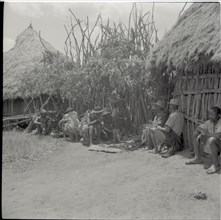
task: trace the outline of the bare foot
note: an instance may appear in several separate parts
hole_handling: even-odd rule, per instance
[[[187,165],[200,164],[202,164],[204,162],[200,159],[195,159],[191,160],[185,163]]]
[[[154,148],[154,149],[148,151],[149,153],[158,154],[159,154],[159,151],[158,150]]]
[[[220,170],[220,166],[221,165],[217,166],[212,165],[206,172],[208,174],[213,174]]]

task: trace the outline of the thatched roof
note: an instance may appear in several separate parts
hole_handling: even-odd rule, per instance
[[[4,53],[3,58],[3,87],[3,99],[19,97],[22,97],[22,94],[20,92],[21,75],[25,76],[25,74],[32,72],[37,69],[40,64],[43,57],[43,53],[45,50],[44,45],[50,52],[57,52],[49,43],[42,39],[44,46],[42,44],[39,35],[33,28],[31,24],[17,37],[15,46],[8,51]]]
[[[198,54],[207,54],[211,53],[213,54],[211,59],[217,61],[221,59],[220,36],[220,3],[193,3],[183,14],[169,32],[166,34],[153,51],[151,59],[155,61],[155,66],[169,67],[172,65],[177,68],[182,68],[185,64],[185,60]]]

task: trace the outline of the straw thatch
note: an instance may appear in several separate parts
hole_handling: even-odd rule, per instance
[[[173,27],[165,36],[154,50],[150,58],[150,64],[155,71],[154,73],[160,78],[163,83],[159,84],[160,80],[157,81],[158,85],[171,86],[171,89],[167,91],[170,97],[173,90],[172,96],[179,99],[179,108],[184,113],[185,121],[183,132],[184,146],[186,147],[193,148],[193,135],[197,126],[208,119],[208,109],[213,106],[221,107],[221,61],[220,34],[220,3],[193,3],[179,19]]]
[[[216,61],[220,60],[221,56],[220,39],[220,3],[193,3],[183,14],[178,20],[171,30],[166,34],[162,40],[154,50],[152,54],[152,60],[154,60],[156,66],[164,68],[171,68],[171,65],[177,69],[183,68],[183,66],[186,66],[188,59],[197,55],[198,54],[211,54],[212,60]]]
[[[49,43],[42,39],[42,43],[39,36],[37,32],[33,28],[31,23],[27,29],[26,29],[17,37],[15,46],[11,49],[9,51],[5,52],[3,58],[4,58],[3,69],[4,74],[3,75],[3,99],[9,99],[19,97],[24,98],[22,93],[20,89],[22,81],[21,79],[25,79],[20,75],[26,76],[24,75],[32,73],[34,74],[38,73],[38,67],[41,65],[41,61],[43,57],[43,53],[46,49],[54,53],[58,52],[49,44]]]

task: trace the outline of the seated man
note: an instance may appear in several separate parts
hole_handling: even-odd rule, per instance
[[[87,110],[84,115],[82,119],[81,120],[79,127],[79,133],[82,137],[82,141],[83,145],[88,146],[89,144],[89,131],[88,127],[90,126],[88,126],[90,122],[90,110]]]
[[[90,112],[91,111],[87,111],[85,114],[84,118],[83,118],[79,127],[80,128],[80,132],[83,137],[83,145],[89,146],[93,144],[93,139],[95,139],[96,138],[98,143],[100,143],[100,139],[102,128],[102,119],[101,115],[103,111],[104,110],[99,107],[96,107],[95,109]]]
[[[52,120],[48,115],[47,117],[47,113],[46,110],[42,109],[40,112],[40,115],[35,119],[34,124],[35,124],[37,128],[37,133],[35,134],[40,134],[47,135],[49,134],[51,130],[50,125],[50,121]]]
[[[221,151],[221,109],[218,107],[211,107],[209,110],[209,120],[202,124],[197,128],[195,133],[194,136],[194,149],[195,157],[191,160],[187,162],[186,161],[186,165],[197,164],[199,164],[203,162],[201,157],[201,153],[200,150],[202,144],[204,148],[203,150],[206,152],[211,154],[212,160],[212,166],[205,172],[208,174],[212,174],[217,172],[220,168],[220,164],[218,160],[218,155]]]
[[[171,99],[169,103],[168,103],[170,108],[169,110],[171,114],[170,114],[168,119],[163,127],[159,125],[155,126],[157,127],[153,129],[151,129],[151,139],[154,145],[153,153],[159,153],[159,149],[163,147],[161,146],[166,146],[168,149],[166,153],[161,156],[167,158],[168,157],[172,156],[175,152],[181,149],[182,145],[180,138],[183,129],[184,119],[183,115],[178,109],[178,99]]]
[[[107,111],[108,110],[103,110],[102,115],[101,113],[102,120],[101,125],[102,123],[102,135],[103,135],[102,137],[107,140],[107,139],[111,140],[109,139],[113,138],[113,119],[111,115],[111,112]]]
[[[58,110],[55,115],[55,118],[53,122],[53,129],[59,131],[60,130],[59,123],[60,122],[64,115],[63,111],[59,110]]]
[[[153,149],[154,147],[153,143],[150,136],[151,134],[151,129],[156,128],[157,124],[158,125],[163,127],[164,126],[166,121],[168,117],[168,115],[166,111],[165,112],[166,107],[166,103],[162,101],[158,101],[157,103],[154,103],[154,108],[153,108],[156,112],[156,114],[152,123],[146,126],[146,127],[143,131],[143,133],[141,139],[142,140],[141,145],[147,145],[148,149]]]
[[[76,111],[72,111],[74,110],[70,107],[68,107],[65,114],[61,120],[60,119],[59,126],[64,134],[64,136],[68,135],[70,137],[70,141],[73,142],[75,136],[75,141],[78,141],[78,135],[79,129],[78,131],[79,125],[78,115]]]

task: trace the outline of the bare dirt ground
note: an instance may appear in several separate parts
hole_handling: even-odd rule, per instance
[[[9,165],[9,163],[4,163],[2,170],[2,212],[3,218],[43,218],[100,219],[216,219],[220,219],[220,173],[212,175],[207,175],[202,165],[185,166],[187,152],[182,152],[172,157],[166,159],[162,158],[158,155],[151,154],[146,151],[123,152],[114,154],[108,153],[90,151],[79,143],[68,143],[51,153],[48,159],[24,165],[23,168]],[[195,190],[202,191],[206,193],[208,197],[207,200],[198,200],[192,197]]]

